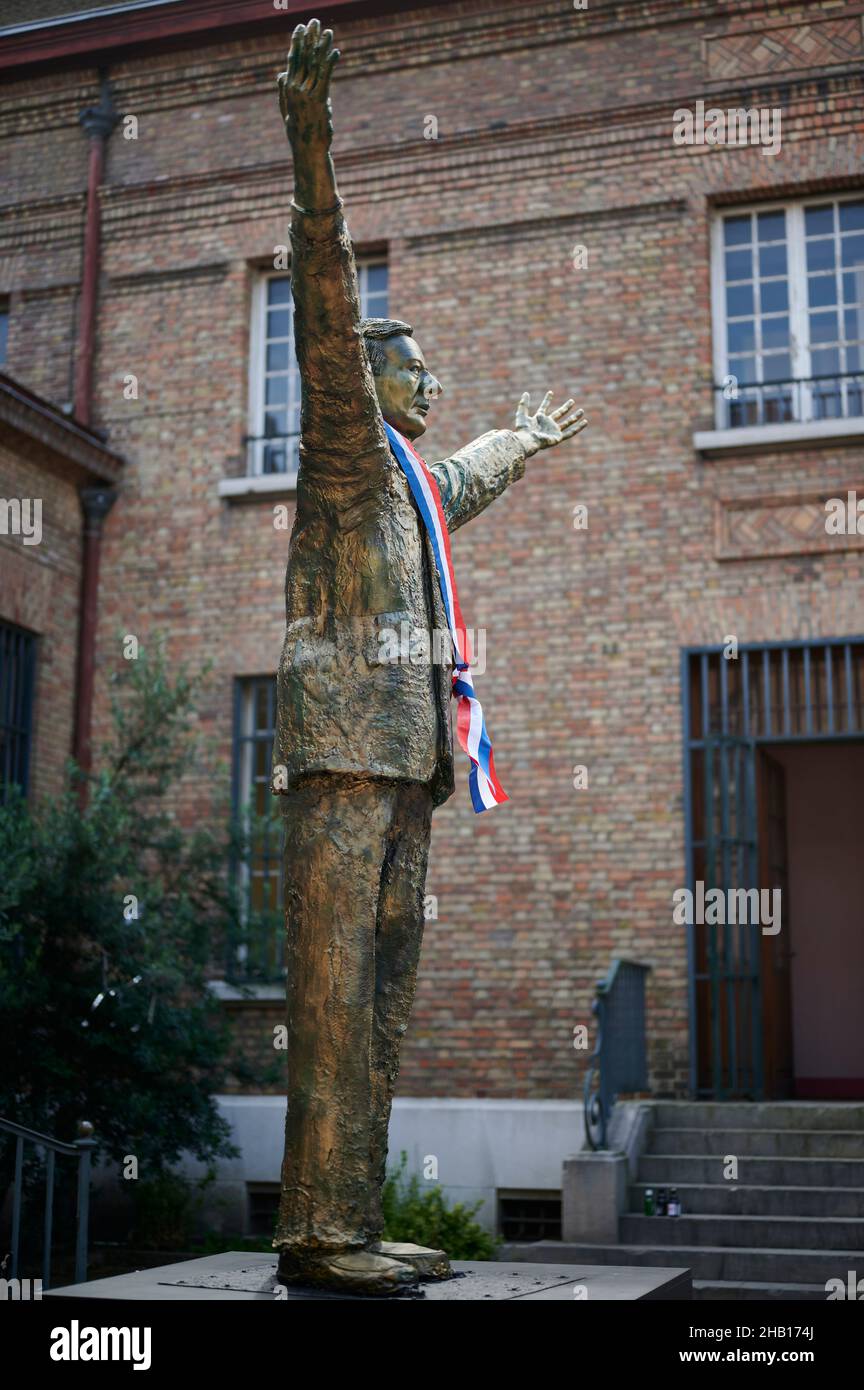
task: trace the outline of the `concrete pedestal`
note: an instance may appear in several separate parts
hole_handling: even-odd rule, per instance
[[[627,1157],[621,1153],[593,1152],[573,1156],[564,1161],[562,1180],[562,1241],[583,1244],[617,1244],[619,1239],[619,1216],[626,1210],[628,1173]]]
[[[457,1301],[624,1301],[690,1299],[691,1279],[686,1269],[457,1261],[452,1263],[455,1278],[422,1284],[418,1294],[373,1300],[378,1303]],[[312,1300],[365,1301],[315,1290],[289,1289],[276,1283],[276,1256],[263,1253],[232,1252],[46,1291],[42,1301],[53,1300],[70,1310],[84,1312],[124,1301],[307,1301]]]

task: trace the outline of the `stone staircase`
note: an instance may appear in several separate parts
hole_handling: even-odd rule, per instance
[[[864,1104],[809,1102],[733,1103],[655,1102],[653,1127],[639,1161],[637,1180],[629,1188],[629,1211],[620,1218],[618,1245],[542,1243],[562,1262],[690,1267],[695,1299],[727,1299],[825,1301],[827,1280],[840,1277],[845,1285],[849,1269],[864,1278]],[[683,1214],[676,1218],[643,1215],[643,1196],[646,1188],[677,1187]],[[724,1158],[729,1154],[738,1157],[738,1181],[724,1179]]]

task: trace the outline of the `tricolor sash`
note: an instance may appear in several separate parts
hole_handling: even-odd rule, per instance
[[[472,654],[458,598],[447,526],[437,484],[427,465],[410,442],[389,424],[384,422],[391,449],[405,475],[430,539],[435,557],[441,595],[453,644],[455,658],[451,694],[458,698],[457,727],[459,743],[470,759],[469,787],[474,811],[480,813],[509,799],[496,776],[491,744],[486,729],[481,706],[476,697],[469,667]]]

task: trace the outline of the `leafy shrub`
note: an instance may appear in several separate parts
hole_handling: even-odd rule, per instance
[[[420,1177],[415,1173],[407,1177],[407,1152],[403,1150],[398,1168],[389,1174],[383,1187],[382,1202],[385,1219],[384,1240],[409,1242],[444,1251],[451,1259],[470,1260],[494,1260],[496,1252],[496,1241],[473,1219],[483,1204],[482,1200],[470,1206],[458,1203],[450,1207],[440,1187],[436,1185],[421,1192]]]
[[[207,1177],[196,1183],[190,1182],[174,1172],[164,1170],[151,1179],[141,1180],[131,1184],[135,1213],[131,1242],[142,1249],[173,1250],[190,1250],[193,1239],[192,1233],[194,1218],[203,1203],[203,1191],[214,1180],[215,1174],[211,1169]]]

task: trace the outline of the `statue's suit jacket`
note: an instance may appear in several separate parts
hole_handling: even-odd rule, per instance
[[[295,344],[301,377],[301,435],[296,516],[290,542],[286,582],[286,633],[279,667],[274,790],[290,790],[304,773],[348,772],[429,783],[435,805],[447,800],[454,788],[451,713],[452,648],[439,641],[445,660],[429,660],[394,659],[387,633],[447,631],[433,551],[406,479],[389,447],[360,326],[360,303],[351,241],[340,208],[324,213],[305,213],[293,206],[291,230]],[[525,450],[514,431],[496,429],[430,469],[438,484],[449,531],[473,518],[525,470]]]

